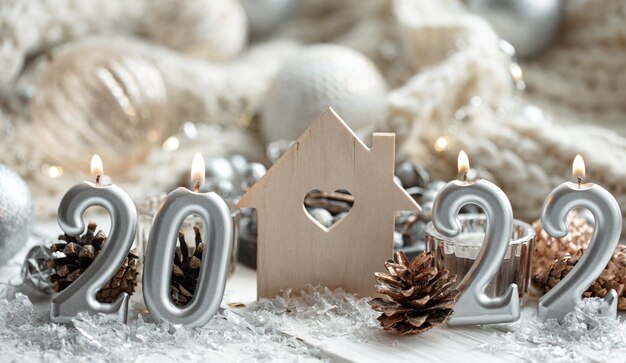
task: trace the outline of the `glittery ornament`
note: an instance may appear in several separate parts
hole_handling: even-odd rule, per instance
[[[403,162],[396,166],[395,174],[400,180],[401,184],[403,188],[418,187],[425,187],[429,183],[430,179],[428,174],[424,168],[420,166],[410,162]]]
[[[279,139],[294,140],[308,128],[321,112],[331,106],[344,119],[351,128],[357,132],[367,127],[371,127],[383,120],[386,109],[386,83],[373,63],[363,55],[344,46],[323,44],[310,46],[288,61],[277,75],[267,94],[262,106],[261,117],[261,129],[268,143]]]
[[[24,180],[16,173],[5,165],[0,164],[0,265],[2,265],[10,259],[22,248],[29,238],[34,221],[34,211],[33,202],[30,190]]]
[[[93,153],[98,153],[106,162],[108,175],[122,174],[144,159],[153,146],[160,142],[167,127],[167,108],[164,84],[159,72],[154,66],[125,49],[107,48],[81,43],[63,52],[41,73],[32,104],[33,129],[38,131],[41,144],[50,160],[68,171],[82,171],[89,162]]]
[[[243,155],[235,154],[227,157],[218,156],[206,159],[206,180],[200,190],[204,192],[212,191],[224,198],[229,205],[234,206],[237,199],[243,195],[247,189],[265,174],[266,169],[262,164],[254,162],[249,162]],[[188,181],[188,175],[184,174],[183,179]]]
[[[21,270],[21,276],[24,285],[28,287],[33,291],[43,294],[52,294],[55,292],[52,284],[49,279],[55,270],[48,265],[48,261],[53,258],[48,246],[46,244],[50,244],[52,241],[45,241],[45,244],[41,244],[32,247],[27,254]]]
[[[258,39],[265,37],[269,35],[280,27],[285,21],[291,17],[297,5],[297,0],[242,0],[241,2],[246,12],[249,24],[251,38]]]
[[[311,217],[318,221],[320,224],[326,228],[330,228],[333,224],[333,217],[330,212],[325,209],[319,208],[313,208],[311,209],[307,209],[307,211]]]
[[[556,37],[560,23],[562,10],[560,0],[468,0],[468,6],[470,10],[485,18],[491,24],[498,35],[513,45],[518,56],[523,58],[532,56],[545,49]]]
[[[248,31],[246,15],[243,8],[238,0],[160,0],[149,3],[148,11],[147,34],[155,40],[176,50],[212,61],[227,61],[239,54],[246,44]]]

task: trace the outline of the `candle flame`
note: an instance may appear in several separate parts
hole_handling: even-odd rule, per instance
[[[102,175],[104,174],[103,171],[103,164],[101,159],[99,155],[98,154],[94,154],[91,160],[91,175],[97,178]]]
[[[200,185],[204,183],[205,179],[205,163],[204,159],[200,153],[196,153],[193,158],[191,170],[191,179],[192,183],[195,181]]]
[[[469,160],[467,155],[462,149],[459,153],[458,158],[458,172],[464,174],[468,172],[470,168]]]
[[[584,161],[581,155],[577,154],[573,161],[572,168],[573,176],[577,178],[581,178],[585,177],[586,173]]]

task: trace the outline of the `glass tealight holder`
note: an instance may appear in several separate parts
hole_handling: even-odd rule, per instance
[[[453,238],[445,237],[438,233],[431,222],[426,226],[425,237],[426,251],[432,252],[436,266],[440,269],[444,268],[457,275],[457,281],[453,288],[457,288],[461,281],[474,263],[482,246],[485,234],[486,218],[485,214],[462,214],[458,216],[462,229],[461,233]],[[519,220],[514,220],[512,233],[508,249],[496,275],[485,290],[486,295],[491,297],[502,296],[513,282],[518,285],[519,296],[521,305],[526,304],[530,283],[532,258],[535,239],[535,230],[528,224]]]
[[[149,235],[156,212],[165,194],[164,194],[149,197],[137,204],[139,217],[138,228],[135,243],[140,259],[140,265],[143,265],[143,260],[148,242]],[[201,218],[195,215],[191,215],[184,220],[180,228],[184,234],[191,255],[195,247],[195,237],[194,226],[201,226],[203,222]],[[239,221],[241,217],[240,210],[231,211],[231,216],[233,220],[233,247],[229,264],[229,277],[235,270],[237,260],[239,240],[238,232],[239,230]],[[211,241],[207,242],[204,230],[200,228],[202,240],[206,243],[211,243]],[[181,248],[177,245],[177,249]]]

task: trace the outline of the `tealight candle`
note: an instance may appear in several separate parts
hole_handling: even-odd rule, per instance
[[[72,187],[64,196],[58,210],[58,222],[61,229],[70,236],[78,236],[85,232],[86,227],[83,219],[83,213],[91,206],[101,206],[110,214],[111,226],[107,241],[90,267],[83,272],[78,279],[54,297],[51,302],[51,320],[55,322],[70,322],[79,312],[98,313],[117,313],[121,321],[126,322],[127,318],[129,294],[123,292],[114,303],[105,303],[97,301],[96,294],[115,274],[123,262],[132,246],[137,228],[137,212],[134,204],[130,197],[120,188],[115,185],[101,185],[101,177],[103,173],[102,161],[98,155],[94,155],[91,162],[91,171],[95,178],[95,183],[85,181]]]
[[[218,309],[222,299],[229,267],[229,258],[233,244],[233,223],[227,203],[215,193],[198,193],[205,177],[205,168],[204,161],[200,155],[196,153],[192,165],[191,182],[197,181],[194,192],[180,186],[163,199],[154,219],[145,254],[143,281],[143,291],[145,303],[151,315],[158,320],[190,327],[200,327],[208,323]],[[177,307],[173,302],[170,295],[171,274],[178,232],[185,218],[194,213],[203,221],[205,240],[204,254],[195,293],[191,301],[183,307]]]
[[[485,290],[489,284],[496,275],[509,247],[509,242],[512,234],[513,218],[512,208],[508,199],[502,190],[489,181],[483,180],[472,182],[467,182],[467,173],[469,169],[469,160],[465,152],[460,151],[458,161],[459,173],[463,174],[463,181],[452,181],[445,185],[438,194],[433,206],[433,225],[440,234],[447,237],[456,237],[462,232],[462,227],[457,218],[462,207],[468,204],[475,204],[482,208],[486,216],[486,223],[484,239],[482,246],[474,263],[467,273],[461,280],[458,287],[462,292],[454,308],[455,313],[448,321],[448,325],[454,326],[510,322],[519,319],[520,313],[520,304],[517,284],[510,284],[502,296],[490,297],[486,295]]]
[[[564,316],[582,302],[582,295],[593,283],[601,273],[611,258],[620,238],[622,223],[622,218],[620,208],[614,197],[605,189],[598,185],[591,183],[582,183],[585,173],[585,166],[581,155],[576,155],[573,164],[573,174],[577,179],[576,183],[566,182],[556,187],[549,195],[545,201],[541,216],[541,222],[544,229],[547,233],[556,238],[561,238],[566,236],[568,232],[567,223],[567,215],[573,209],[579,207],[588,209],[595,218],[595,228],[587,249],[574,268],[553,288],[538,301],[538,316],[543,319],[553,318],[561,321]],[[607,303],[606,308],[600,311],[600,315],[615,317],[617,312],[617,293],[612,288],[604,298]]]

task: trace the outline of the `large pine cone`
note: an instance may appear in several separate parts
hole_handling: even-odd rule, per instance
[[[56,292],[62,291],[78,278],[93,262],[106,242],[107,238],[106,234],[101,230],[95,233],[97,225],[91,221],[85,234],[77,238],[66,234],[60,235],[57,242],[49,248],[53,258],[48,261],[48,266],[54,269],[54,273],[49,278]],[[112,303],[124,292],[133,295],[137,282],[137,265],[138,257],[134,252],[130,251],[117,272],[110,281],[106,283],[96,295],[96,299],[101,302]]]
[[[626,245],[618,245],[614,253],[612,258],[604,270],[596,280],[584,293],[582,297],[597,297],[604,298],[610,289],[615,289],[618,295],[618,310],[626,310]],[[583,254],[583,250],[580,250],[572,256],[567,255],[559,258],[552,264],[546,272],[532,277],[535,283],[543,293],[546,293],[559,283],[575,266]]]
[[[438,271],[437,267],[433,266],[431,253],[422,252],[410,262],[402,251],[398,251],[396,255],[397,262],[390,260],[384,264],[389,273],[374,273],[377,281],[376,290],[380,293],[386,295],[386,298],[374,298],[368,302],[375,310],[383,313],[378,319],[385,330],[389,330],[403,335],[416,334],[426,331],[446,321],[453,312],[452,308],[461,292],[451,288],[456,280],[456,275],[450,275],[448,270]]]
[[[191,254],[183,233],[179,232],[179,238],[180,248],[176,251],[172,268],[170,292],[173,302],[178,306],[185,306],[190,302],[195,292],[200,269],[202,264],[202,256],[204,248],[199,227],[195,225],[194,229],[195,237],[195,248]]]
[[[568,216],[568,234],[562,238],[555,238],[551,236],[544,231],[539,220],[535,221],[533,224],[537,237],[535,243],[533,260],[532,275],[536,276],[544,273],[548,270],[555,260],[568,255],[573,256],[581,249],[586,249],[593,233],[593,227],[580,213],[573,211]]]

